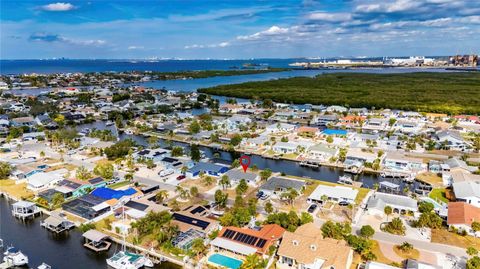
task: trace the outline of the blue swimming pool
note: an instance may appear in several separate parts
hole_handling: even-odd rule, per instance
[[[324,129],[322,133],[326,135],[330,135],[345,136],[347,135],[347,131],[345,130],[328,129]]]
[[[226,256],[219,254],[212,254],[208,259],[209,262],[214,263],[221,266],[232,269],[238,269],[242,265],[242,261]]]
[[[41,170],[33,170],[24,175],[27,177],[29,177],[37,173],[42,172]]]

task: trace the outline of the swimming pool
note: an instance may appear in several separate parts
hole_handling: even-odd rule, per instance
[[[348,131],[344,130],[328,129],[324,129],[322,133],[326,135],[331,135],[346,136]]]
[[[212,254],[208,259],[209,262],[228,268],[233,269],[238,269],[242,265],[242,261],[226,256],[219,254]]]
[[[24,175],[27,177],[29,177],[37,173],[42,172],[41,170],[33,170]]]

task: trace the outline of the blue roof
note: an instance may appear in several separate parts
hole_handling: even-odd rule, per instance
[[[188,170],[189,172],[194,174],[198,172],[204,171],[205,172],[209,172],[223,173],[227,171],[228,169],[228,167],[220,165],[210,163],[202,162],[198,162],[200,163],[196,163],[193,167]]]
[[[94,190],[91,194],[94,196],[108,200],[111,199],[120,199],[121,197],[135,194],[138,191],[134,190],[136,189],[130,188],[126,190],[114,190],[109,188],[103,187]]]

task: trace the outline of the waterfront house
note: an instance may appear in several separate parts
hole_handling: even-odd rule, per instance
[[[252,121],[249,116],[235,114],[227,119],[226,119],[225,123],[228,130],[237,130],[241,127],[239,126],[248,126]]]
[[[317,160],[323,162],[330,160],[332,157],[336,157],[339,153],[339,149],[335,147],[330,147],[327,145],[322,143],[318,143],[318,144],[312,146],[307,149],[306,154],[306,155],[308,159]]]
[[[35,117],[35,122],[36,120],[37,125],[43,126],[47,129],[54,129],[58,127],[58,124],[50,118],[48,114],[46,113],[44,114],[42,114]]]
[[[322,115],[314,116],[311,122],[312,125],[325,126],[328,124],[333,124],[338,121],[338,115],[334,114],[328,114],[326,115]]]
[[[194,178],[198,178],[202,172],[203,173],[213,176],[220,176],[227,172],[230,169],[226,166],[216,164],[204,162],[199,162],[194,165],[194,166],[187,170],[186,175],[187,177]]]
[[[284,192],[288,191],[289,189],[293,189],[297,191],[298,193],[302,193],[304,189],[306,184],[304,181],[286,178],[284,177],[272,177],[258,189],[261,191],[265,194],[269,196],[275,196],[280,197],[280,195]]]
[[[83,181],[72,179],[66,179],[59,182],[55,190],[63,194],[65,198],[75,197],[79,197],[86,194],[91,191],[97,188],[105,187],[106,183],[104,179],[100,177],[96,177],[91,179],[87,181]]]
[[[231,169],[224,174],[228,177],[232,186],[233,186],[237,185],[243,178],[248,184],[252,185],[256,185],[260,180],[260,176],[258,174],[250,172],[244,172],[243,170],[239,169]]]
[[[73,228],[75,227],[75,224],[67,219],[64,215],[54,211],[49,214],[51,215],[41,222],[41,226],[53,232],[58,234]]]
[[[408,212],[417,212],[417,201],[409,197],[399,195],[376,192],[371,196],[369,197],[366,208],[367,212],[371,215],[375,215],[384,216],[384,207],[389,206],[393,209],[393,213],[404,214]]]
[[[457,182],[453,182],[452,186],[457,201],[461,201],[472,205],[476,207],[480,207],[480,181],[475,181],[467,180],[465,181]]]
[[[105,203],[106,199],[90,194],[88,194],[67,202],[62,205],[62,209],[68,212],[84,219],[91,220],[104,214],[111,211],[111,206],[107,203]]]
[[[259,230],[247,228],[241,228],[232,226],[224,227],[219,233],[218,237],[211,241],[210,244],[213,251],[218,250],[230,252],[238,255],[245,256],[256,254],[260,255],[263,258],[268,258],[269,250],[271,246],[275,246],[282,237],[285,231],[286,230],[276,224],[269,224],[264,226]]]
[[[243,139],[241,143],[244,147],[251,149],[259,149],[263,148],[266,142],[269,142],[269,138],[266,136],[262,135],[260,136],[252,138],[244,139]]]
[[[177,226],[180,233],[174,238],[173,243],[176,246],[185,249],[189,249],[192,243],[196,238],[200,238],[204,239],[213,231],[218,230],[219,226],[218,221],[206,217],[201,215],[206,209],[200,206],[195,207],[195,208],[177,212],[172,213],[172,224]]]
[[[353,256],[353,250],[343,241],[330,238],[323,238],[321,230],[312,223],[308,223],[299,227],[293,232],[286,231],[283,235],[283,237],[277,252],[278,259],[276,264],[276,268],[281,269],[329,269],[333,268],[340,269],[347,269],[351,267]]]
[[[407,173],[423,171],[427,169],[427,165],[423,163],[423,159],[417,158],[409,157],[404,154],[396,152],[388,152],[383,162],[383,165],[385,169],[402,172],[407,172]]]
[[[49,172],[45,172],[41,171],[37,172],[26,178],[27,182],[27,188],[33,191],[40,191],[47,188],[52,187],[64,179],[64,176],[68,173],[68,169],[58,169],[60,170],[56,170]]]
[[[13,127],[22,127],[33,128],[36,124],[36,122],[33,117],[29,117],[20,117],[11,119],[11,121],[10,122]]]
[[[298,145],[296,143],[284,142],[278,142],[274,145],[272,146],[272,150],[280,154],[286,154],[295,153],[297,150]]]
[[[334,186],[318,185],[316,189],[311,193],[307,199],[307,202],[312,203],[317,203],[321,204],[324,202],[321,197],[325,196],[328,200],[336,202],[343,202],[341,201],[347,202],[351,204],[355,203],[355,200],[358,194],[358,190],[350,187],[342,186]]]
[[[358,148],[350,148],[346,154],[346,158],[344,162],[345,168],[349,169],[353,171],[361,171],[366,163],[374,163],[377,158],[379,158],[380,162],[381,164],[381,162],[384,157],[384,156],[377,157],[379,156],[375,152],[365,151]]]
[[[157,149],[144,149],[137,152],[133,153],[133,158],[137,160],[143,159],[144,160],[151,160],[155,162],[159,162],[160,161],[165,157],[170,155],[170,153],[168,150],[160,148],[155,148]]]
[[[233,104],[225,103],[219,107],[219,112],[222,113],[236,113],[243,108],[242,106],[237,104]]]
[[[379,132],[388,130],[389,128],[388,120],[381,118],[369,118],[371,119],[367,119],[364,125],[363,124],[362,130],[374,132]]]
[[[447,223],[450,227],[454,227],[459,230],[464,230],[469,234],[473,235],[476,233],[472,230],[471,225],[474,221],[479,222],[480,220],[480,208],[464,202],[449,202],[448,205],[448,210]]]

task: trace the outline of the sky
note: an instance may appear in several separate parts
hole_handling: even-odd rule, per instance
[[[64,57],[80,59],[141,59],[145,58],[222,59],[323,57],[340,57],[438,55],[480,53],[480,0],[302,0],[262,1],[238,0],[194,0],[186,1],[166,0],[132,1],[86,0],[80,1],[0,0],[0,59],[39,59]]]

